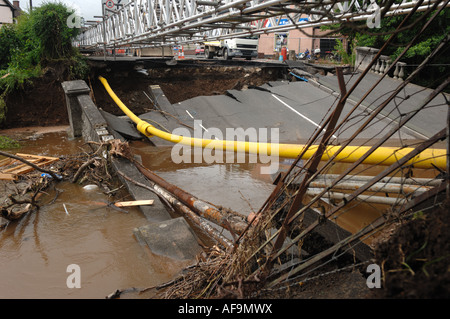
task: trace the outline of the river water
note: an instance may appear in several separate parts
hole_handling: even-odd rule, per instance
[[[169,281],[186,265],[151,253],[137,242],[133,234],[133,229],[149,223],[139,209],[127,209],[128,215],[95,203],[107,202],[109,198],[98,190],[86,191],[81,186],[62,181],[55,186],[61,192],[54,203],[47,205],[55,196],[54,190],[48,189],[48,195],[41,197],[42,206],[38,212],[29,214],[18,222],[9,224],[5,229],[0,231],[0,298],[104,298],[118,289],[151,287]],[[168,149],[158,150],[143,143],[136,143],[136,153],[143,155],[145,165],[167,180],[209,202],[227,207],[245,214],[260,207],[273,188],[269,178],[257,174],[257,164],[191,165],[179,167],[170,163]],[[38,155],[58,156],[79,153],[83,140],[69,140],[63,127],[37,134],[31,129],[20,132],[22,148],[5,151]],[[74,264],[80,266],[81,288],[69,288],[66,281],[72,273],[68,266]],[[132,294],[133,298],[147,297],[146,295]],[[17,135],[17,131],[0,133]]]
[[[149,223],[138,208],[127,208],[128,214],[97,205],[109,198],[98,190],[88,191],[77,185],[67,182],[57,183],[56,188],[61,192],[54,203],[50,205],[43,205],[37,213],[29,214],[18,222],[9,224],[6,229],[0,231],[0,298],[104,298],[114,291],[133,287],[146,288],[168,281],[185,265],[154,255],[139,245],[133,234],[133,229]],[[66,131],[56,128],[53,133],[35,134],[30,130],[22,134],[26,139],[21,140],[22,148],[7,151],[40,155],[57,156],[78,153],[83,142],[79,140],[68,140]],[[81,288],[68,288],[67,279],[73,272],[67,267],[73,264],[80,265]],[[41,203],[49,203],[56,193],[50,189],[48,195],[41,197]]]
[[[55,187],[61,192],[54,203],[46,205],[55,197],[55,191],[51,189],[41,199],[42,206],[38,212],[29,214],[18,222],[11,223],[0,232],[0,298],[104,298],[118,289],[151,287],[169,281],[186,265],[154,254],[138,243],[133,234],[133,229],[150,223],[138,208],[127,209],[128,213],[119,212],[97,203],[108,202],[108,197],[98,190],[87,191],[80,186],[67,182],[60,182]],[[245,215],[260,208],[274,188],[270,175],[260,173],[262,165],[257,163],[231,164],[174,164],[171,160],[171,148],[155,148],[144,142],[132,142],[136,154],[141,155],[143,164],[161,177],[205,201],[231,209]],[[37,134],[31,129],[20,132],[22,148],[7,151],[39,155],[58,156],[79,153],[83,144],[82,140],[69,140],[64,127],[56,127]],[[336,221],[352,233],[379,216],[381,211],[373,204],[347,211],[345,216]],[[74,264],[80,266],[81,288],[69,288],[67,282],[70,272],[67,267]],[[145,298],[149,295],[134,293],[131,298]],[[339,173],[343,168],[337,164],[331,173]],[[278,164],[287,168],[291,162],[286,161]],[[0,133],[17,135],[17,131]]]

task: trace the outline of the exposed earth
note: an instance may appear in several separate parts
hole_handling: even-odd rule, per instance
[[[104,110],[116,115],[122,115],[120,110],[111,99],[97,78],[100,73],[107,78],[111,86],[126,105],[138,115],[147,112],[153,107],[151,102],[143,92],[149,93],[149,85],[159,85],[172,104],[201,95],[220,95],[231,89],[244,89],[249,86],[257,86],[278,79],[280,74],[276,72],[257,67],[238,67],[216,66],[218,67],[158,68],[148,71],[148,76],[134,71],[128,72],[108,72],[104,70],[95,70],[86,81],[91,88],[93,93],[94,102]],[[7,115],[8,120],[1,128],[9,128],[31,126],[47,126],[68,124],[68,119],[64,95],[61,84],[68,79],[68,73],[59,65],[53,65],[46,68],[42,77],[25,84],[23,89],[15,92],[7,97],[6,102],[8,110]]]
[[[438,209],[425,213],[419,211],[412,216],[410,221],[401,226],[389,240],[379,245],[375,250],[376,262],[381,265],[384,275],[384,289],[375,292],[373,297],[392,298],[417,298],[421,299],[428,298],[450,298],[450,208],[448,200]]]

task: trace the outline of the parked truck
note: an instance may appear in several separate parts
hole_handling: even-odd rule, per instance
[[[258,56],[258,48],[259,36],[249,36],[247,37],[240,37],[216,41],[204,42],[204,50],[205,58],[210,59],[214,58],[215,56],[222,57],[228,61],[234,57],[240,57],[249,60]]]

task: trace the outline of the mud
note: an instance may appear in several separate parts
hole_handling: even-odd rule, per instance
[[[421,211],[416,213],[393,234],[389,240],[379,245],[375,250],[376,262],[382,266],[384,277],[383,288],[374,292],[370,297],[389,298],[439,299],[450,297],[450,232],[450,206],[448,201],[440,207],[431,211]]]
[[[128,192],[122,188],[107,195],[102,187],[86,188],[82,187],[87,183],[92,186],[91,181],[73,183],[69,173],[70,168],[59,170],[65,159],[51,165],[65,179],[61,182],[49,182],[48,187],[43,189],[37,203],[38,207],[23,214],[20,219],[10,220],[0,217],[0,298],[20,299],[27,298],[97,298],[101,299],[118,289],[133,287],[148,287],[167,282],[187,264],[153,254],[138,243],[133,234],[134,229],[145,225],[149,222],[138,208],[130,207],[125,212],[114,209],[108,204],[117,200],[133,200]],[[67,139],[66,127],[50,127],[42,128],[30,127],[22,129],[12,129],[0,132],[18,140],[22,148],[3,151],[67,158],[89,151],[87,147],[81,139]],[[4,207],[9,194],[13,194],[18,201],[23,199],[17,195],[30,187],[31,178],[41,180],[39,172],[31,172],[14,181],[0,181],[0,198]],[[81,289],[73,289],[67,286],[67,266],[75,263],[81,267]],[[144,294],[135,294],[133,298],[149,298]]]
[[[7,115],[6,121],[1,128],[14,128],[32,126],[41,126],[64,125],[68,124],[68,115],[66,110],[64,93],[61,86],[62,82],[70,79],[68,67],[63,64],[58,63],[45,67],[42,77],[25,82],[21,89],[17,89],[6,97]]]
[[[117,115],[124,115],[111,99],[100,82],[96,80],[99,74],[108,79],[109,84],[120,98],[131,110],[137,114],[145,113],[153,109],[153,104],[144,93],[145,92],[149,95],[151,85],[159,85],[168,99],[170,103],[174,104],[198,96],[223,95],[228,90],[241,90],[253,86],[259,86],[271,81],[279,79],[280,71],[276,69],[257,67],[215,66],[197,67],[174,68],[169,67],[146,69],[147,74],[133,70],[126,71],[108,72],[104,69],[95,70],[91,76],[91,83],[94,94],[94,102],[105,111]]]

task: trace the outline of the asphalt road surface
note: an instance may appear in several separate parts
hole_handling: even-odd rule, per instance
[[[280,81],[269,83],[263,86],[239,91],[235,90],[229,90],[226,95],[210,96],[200,96],[175,104],[165,107],[164,111],[171,113],[184,123],[190,126],[194,126],[194,120],[201,120],[201,127],[205,131],[218,129],[225,138],[227,128],[259,129],[264,128],[270,129],[276,127],[279,131],[279,142],[284,143],[304,143],[317,130],[323,130],[322,123],[337,104],[337,97],[308,82],[301,81],[297,82]],[[358,107],[334,135],[334,143],[339,143],[352,136],[355,132],[366,119],[370,111],[364,107]],[[372,139],[372,142],[397,125],[390,117],[380,116],[359,134],[353,145]],[[403,128],[391,139],[392,145],[400,145],[400,141],[420,139],[424,137],[415,131],[408,128]],[[154,111],[144,116],[154,120],[170,130],[180,127],[179,123],[171,118],[165,118]],[[348,102],[345,106],[340,118],[341,122],[353,107],[354,103]],[[237,138],[241,141],[246,139],[245,134]]]

